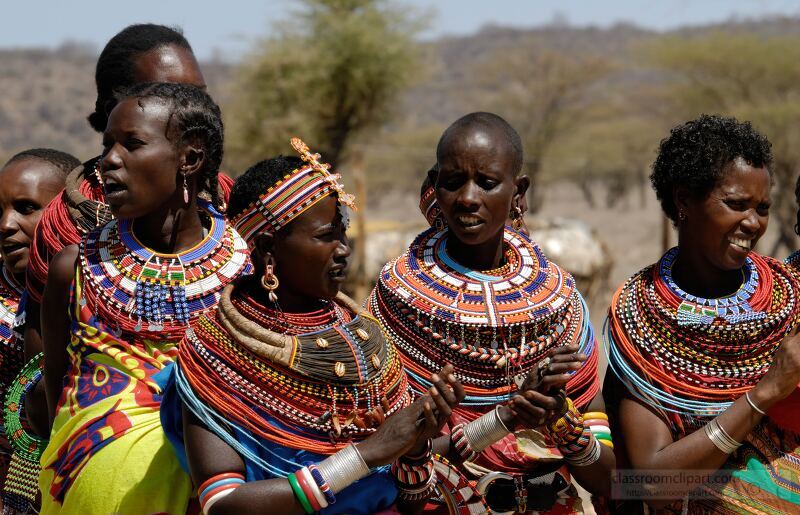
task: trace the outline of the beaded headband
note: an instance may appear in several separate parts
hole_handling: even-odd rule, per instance
[[[329,195],[336,195],[340,204],[356,210],[354,196],[345,192],[343,186],[339,183],[340,175],[329,173],[330,165],[321,163],[319,154],[312,154],[306,144],[297,137],[291,139],[291,145],[299,154],[305,165],[291,172],[270,188],[238,216],[233,219],[232,223],[241,236],[248,242],[267,225],[274,232],[285,226],[295,218]]]

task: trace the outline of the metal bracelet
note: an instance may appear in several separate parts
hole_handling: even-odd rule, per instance
[[[592,436],[590,442],[584,450],[578,454],[570,456],[565,456],[565,461],[571,465],[576,466],[580,466],[582,467],[591,465],[598,461],[601,457],[602,449],[598,440]]]
[[[748,390],[745,394],[746,401],[755,412],[763,416],[767,416],[767,413],[758,407],[752,400],[749,395],[749,391]]]
[[[464,426],[464,433],[473,451],[479,453],[494,443],[505,437],[509,432],[500,419],[496,409],[485,414]]]
[[[722,452],[726,454],[731,454],[737,450],[742,444],[736,441],[731,437],[726,432],[715,418],[704,426],[704,430],[707,436],[715,446]]]
[[[368,475],[370,471],[357,449],[352,443],[350,445],[330,456],[317,465],[318,470],[330,487],[335,495],[353,483]]]

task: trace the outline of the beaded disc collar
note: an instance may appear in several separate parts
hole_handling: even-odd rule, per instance
[[[232,279],[249,270],[250,266],[246,244],[209,202],[198,199],[198,203],[211,221],[211,227],[206,237],[194,247],[178,254],[162,254],[145,247],[135,236],[131,229],[132,220],[114,220],[92,231],[82,240],[80,258],[84,282],[82,305],[90,300],[99,319],[112,329],[116,335],[121,330],[136,332],[145,331],[157,333],[176,329],[181,334],[189,320],[217,304],[221,291]]]
[[[547,259],[537,245],[524,235],[507,228],[504,235],[507,265],[497,271],[477,272],[459,265],[446,252],[447,230],[430,229],[420,234],[404,254],[384,267],[369,302],[369,308],[379,319],[402,351],[415,389],[424,390],[428,375],[448,362],[453,364],[466,388],[473,388],[464,404],[493,404],[503,399],[517,387],[509,382],[510,375],[522,376],[533,368],[551,348],[579,342],[582,352],[596,361],[595,342],[589,323],[587,310],[571,276]],[[574,377],[587,395],[596,393],[595,370],[591,361]]]
[[[660,263],[649,267],[632,276],[616,293],[612,301],[606,330],[609,368],[625,384],[632,395],[659,410],[690,419],[716,416],[757,383],[769,368],[774,353],[786,332],[798,322],[797,280],[779,261],[750,252],[750,276],[741,290],[747,293],[743,300],[749,303],[753,312],[761,312],[763,316],[743,318],[729,317],[716,310],[705,319],[694,320],[688,325],[681,306],[686,299],[669,284],[663,273],[665,261],[669,262],[674,257],[666,254]],[[708,300],[706,306],[715,306]],[[753,285],[751,293],[747,284]]]

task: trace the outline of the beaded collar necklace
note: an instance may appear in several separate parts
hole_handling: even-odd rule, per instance
[[[346,443],[349,438],[361,439],[374,432],[383,419],[411,403],[407,380],[395,348],[386,338],[375,320],[344,295],[338,295],[335,304],[345,312],[342,320],[330,310],[327,316],[336,320],[323,328],[310,331],[300,328],[292,335],[271,331],[272,322],[252,315],[261,311],[259,303],[239,292],[232,299],[233,285],[224,289],[216,315],[201,318],[187,336],[180,350],[180,375],[185,384],[179,387],[184,400],[202,419],[236,424],[271,442],[329,454]],[[247,303],[251,309],[239,311],[237,307]]]
[[[626,385],[633,396],[660,410],[677,415],[673,423],[714,416],[727,409],[731,402],[749,390],[768,370],[774,353],[786,333],[797,321],[799,310],[797,298],[798,283],[782,264],[770,258],[751,253],[751,284],[755,286],[746,298],[753,312],[761,312],[764,316],[741,319],[725,316],[714,316],[711,322],[687,324],[681,314],[682,299],[668,286],[661,270],[661,263],[647,268],[634,275],[615,294],[609,314],[606,331],[609,368]]]
[[[115,328],[115,334],[121,330],[158,332],[173,329],[183,331],[190,319],[215,306],[223,287],[240,274],[248,271],[250,267],[246,244],[209,202],[198,199],[199,206],[212,222],[208,234],[193,248],[177,254],[163,254],[147,248],[134,236],[131,220],[115,220],[90,232],[81,242],[81,264],[86,283],[82,305],[91,299],[101,320]]]
[[[715,318],[723,318],[728,322],[733,324],[753,320],[760,320],[765,317],[765,313],[761,311],[754,311],[749,302],[750,298],[758,286],[758,276],[752,259],[747,257],[742,271],[744,278],[743,282],[738,291],[731,295],[725,297],[713,299],[706,299],[687,293],[676,284],[672,276],[672,268],[678,255],[678,247],[673,247],[662,258],[659,262],[659,272],[664,282],[672,293],[682,300],[678,308],[677,318],[679,326],[694,326],[712,324]]]
[[[512,376],[523,377],[555,346],[578,343],[591,360],[573,379],[573,391],[580,384],[580,402],[590,400],[597,391],[595,372],[595,341],[589,323],[587,310],[571,276],[547,260],[539,248],[524,235],[507,228],[504,233],[507,264],[492,273],[472,271],[455,262],[446,252],[447,230],[430,229],[422,233],[402,256],[384,267],[368,305],[401,350],[415,391],[424,391],[427,386],[427,377],[446,363],[452,363],[468,392],[464,405],[487,405],[503,400],[516,389]]]

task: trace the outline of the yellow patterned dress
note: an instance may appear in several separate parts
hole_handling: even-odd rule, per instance
[[[127,220],[111,222],[92,231],[83,239],[73,287],[71,307],[71,341],[68,347],[70,365],[56,413],[51,438],[41,460],[42,513],[120,514],[185,513],[192,493],[191,479],[181,468],[159,422],[162,392],[153,377],[176,358],[178,345],[190,323],[217,303],[222,287],[249,268],[246,244],[211,206],[205,206],[212,223],[208,236],[196,247],[180,254],[157,254],[137,241]]]

